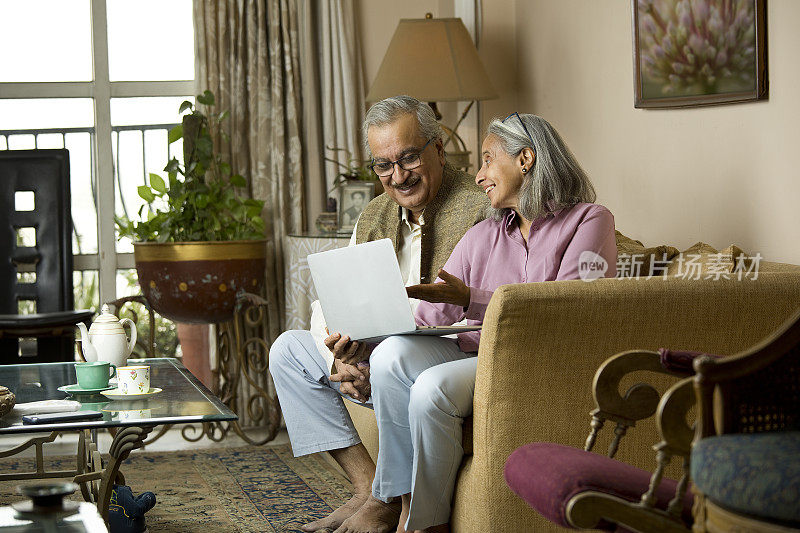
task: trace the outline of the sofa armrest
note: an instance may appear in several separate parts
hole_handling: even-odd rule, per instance
[[[487,309],[479,352],[474,404],[474,459],[470,475],[485,475],[502,481],[502,466],[512,450],[531,441],[555,442],[575,446],[584,441],[588,424],[586,416],[594,406],[589,388],[595,369],[612,354],[631,349],[655,350],[662,346],[713,353],[734,353],[753,344],[781,324],[800,304],[800,273],[764,274],[756,280],[691,280],[659,278],[648,280],[602,279],[593,282],[571,281],[506,285],[497,289]],[[647,420],[630,438],[618,458],[641,468],[651,466],[650,446],[659,440],[654,424]],[[664,389],[675,380],[665,377],[653,380]]]

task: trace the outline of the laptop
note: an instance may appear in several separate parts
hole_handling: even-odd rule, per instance
[[[383,239],[352,246],[308,255],[307,260],[327,326],[330,332],[339,332],[355,340],[367,342],[377,342],[393,335],[431,335],[440,336],[463,332],[480,330],[481,326],[456,325],[452,326],[417,326],[414,317],[391,239]]]

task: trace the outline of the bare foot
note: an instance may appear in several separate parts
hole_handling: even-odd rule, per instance
[[[326,529],[330,531],[340,527],[344,521],[358,511],[367,500],[370,493],[364,493],[362,494],[355,494],[346,502],[335,510],[329,515],[323,519],[317,520],[301,526],[302,531],[310,533]]]
[[[397,528],[400,512],[400,501],[396,501],[391,503],[385,503],[370,496],[357,512],[343,522],[339,528],[334,531],[334,533],[389,533]]]

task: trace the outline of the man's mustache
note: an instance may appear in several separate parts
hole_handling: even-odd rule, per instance
[[[421,177],[417,176],[415,178],[411,178],[400,184],[395,183],[394,181],[390,182],[390,186],[397,189],[408,189],[412,187],[421,181]]]

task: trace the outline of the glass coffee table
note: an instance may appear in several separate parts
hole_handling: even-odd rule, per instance
[[[48,363],[0,366],[0,384],[9,388],[16,396],[17,404],[42,400],[71,399],[81,402],[81,410],[102,411],[103,419],[59,423],[28,425],[12,412],[0,418],[0,435],[51,432],[48,436],[35,437],[20,445],[0,453],[0,458],[12,456],[35,446],[36,471],[30,472],[0,473],[0,480],[21,480],[55,478],[70,478],[78,484],[85,500],[96,503],[99,513],[107,520],[111,491],[115,483],[124,485],[124,478],[119,468],[132,450],[142,447],[145,439],[156,426],[165,425],[236,421],[238,417],[185,368],[178,360],[170,358],[129,359],[128,364],[149,365],[151,369],[151,387],[163,389],[160,393],[143,400],[111,400],[99,394],[70,397],[57,388],[76,383],[74,363]],[[79,434],[76,466],[75,470],[45,471],[43,444],[54,441],[59,434],[76,430]],[[97,446],[97,429],[108,429],[114,436],[105,465]]]

